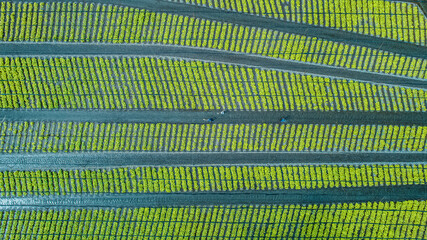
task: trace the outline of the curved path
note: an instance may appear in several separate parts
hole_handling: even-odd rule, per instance
[[[378,202],[414,200],[427,200],[427,185],[410,185],[408,186],[399,186],[339,188],[292,190],[258,191],[209,192],[169,193],[110,194],[84,195],[76,195],[53,197],[22,197],[0,198],[0,210],[30,208],[112,208],[110,207],[119,208],[181,206],[207,206],[230,205],[252,205],[275,204],[315,204],[368,202]]]
[[[288,22],[281,20],[240,13],[180,3],[157,0],[128,0],[124,1],[118,0],[80,0],[77,2],[83,2],[107,4],[119,5],[146,9],[152,11],[186,15],[198,18],[203,18],[217,21],[234,23],[236,24],[260,28],[265,28],[290,33],[298,34],[325,39],[332,41],[367,47],[414,57],[426,58],[427,47],[386,39],[354,33],[341,31],[336,29],[327,28],[298,23]],[[32,0],[29,2],[76,2],[73,0]],[[19,2],[21,1],[13,0],[13,2]]]
[[[240,166],[245,165],[324,165],[330,164],[339,165],[390,164],[416,165],[417,164],[426,164],[425,160],[427,154],[423,153],[390,153],[368,152],[352,152],[354,153],[334,152],[323,153],[315,152],[133,152],[88,152],[84,153],[61,153],[39,154],[0,154],[0,171],[23,170],[36,170],[75,169],[79,168],[92,169],[119,167],[152,166],[197,166],[236,165]]]
[[[424,13],[425,16],[427,16],[427,1],[425,0],[404,0],[406,1],[414,3],[418,5],[419,5],[419,6]],[[404,1],[402,0],[397,0],[400,1]]]
[[[412,78],[401,76],[362,71],[323,65],[272,58],[249,54],[210,49],[171,45],[151,44],[110,44],[88,43],[8,43],[2,42],[0,45],[0,56],[71,56],[85,56],[94,55],[99,56],[108,55],[131,56],[147,56],[174,57],[186,59],[194,59],[204,61],[210,61],[228,64],[235,64],[272,69],[276,70],[300,72],[331,77],[359,80],[359,81],[419,88],[427,89],[427,80]]]

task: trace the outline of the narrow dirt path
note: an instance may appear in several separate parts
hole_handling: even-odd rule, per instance
[[[427,191],[427,185],[410,185],[408,186],[395,186],[340,188],[267,191],[245,191],[223,192],[199,192],[177,193],[157,193],[135,194],[117,194],[87,195],[57,196],[59,197],[22,197],[0,198],[0,210],[6,210],[18,208],[88,208],[125,208],[144,207],[203,206],[236,205],[289,204],[319,204],[340,203],[375,202],[379,201],[384,202],[392,201],[423,200],[427,199],[427,195],[418,194]]]

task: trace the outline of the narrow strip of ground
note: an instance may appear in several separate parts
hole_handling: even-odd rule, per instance
[[[424,15],[426,15],[427,17],[427,1],[419,1],[419,3],[418,3],[420,7],[424,13]]]
[[[337,124],[360,125],[418,125],[422,126],[426,125],[427,112],[357,112],[353,111],[339,112],[303,111],[199,111],[183,111],[161,110],[64,110],[51,110],[33,109],[31,110],[0,110],[0,119],[14,121],[68,121],[91,122],[152,123],[176,123],[181,124],[186,123],[201,124],[208,123],[212,124],[216,123],[227,124],[258,124],[265,123],[272,124],[276,123],[287,124]]]
[[[257,55],[210,49],[171,45],[151,44],[111,44],[69,43],[6,43],[4,42],[0,44],[0,56],[88,56],[92,55],[101,56],[109,56],[113,55],[126,56],[146,56],[173,57],[187,59],[192,59],[230,64],[235,64],[272,69],[282,71],[292,71],[325,76],[330,77],[335,77],[375,83],[427,89],[427,81],[421,79],[363,71],[349,69],[330,66],[265,57]]]
[[[425,0],[404,0],[407,1],[417,4],[421,9],[424,13],[425,16],[427,16],[427,1]],[[400,1],[404,1],[402,0],[397,0]]]
[[[24,197],[0,198],[0,210],[19,208],[96,208],[115,208],[156,207],[193,206],[238,205],[303,204],[353,203],[358,202],[379,202],[415,200],[427,200],[427,185],[409,185],[405,186],[363,187],[345,188],[308,189],[300,190],[262,191],[209,192],[177,193],[116,194],[88,195],[78,195],[51,197]]]
[[[362,46],[405,55],[408,56],[425,58],[426,47],[416,45],[372,36],[342,31],[340,30],[298,23],[289,22],[282,20],[268,18],[247,14],[204,7],[181,3],[155,0],[129,0],[125,1],[115,0],[79,0],[79,2],[93,2],[97,3],[119,5],[146,9],[152,11],[168,13],[186,15],[197,18],[201,18],[224,22],[229,22],[241,25],[274,30],[290,33],[299,34],[325,39],[337,42],[343,42],[348,44]],[[33,0],[30,2],[75,2],[70,0]],[[21,1],[13,0],[16,3]]]
[[[0,171],[23,170],[48,170],[71,169],[92,169],[122,167],[151,166],[192,166],[257,165],[327,165],[331,164],[340,165],[388,164],[425,164],[426,153],[400,153],[356,152],[351,153],[335,152],[324,153],[312,152],[168,152],[101,152],[93,153],[87,152],[85,153],[64,153],[30,154],[4,154],[0,155]]]

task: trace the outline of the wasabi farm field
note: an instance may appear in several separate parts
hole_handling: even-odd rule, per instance
[[[427,2],[422,0],[77,0],[0,0],[0,240],[27,240],[230,239],[353,239],[412,240],[427,239]]]

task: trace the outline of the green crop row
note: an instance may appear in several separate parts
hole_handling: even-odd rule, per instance
[[[353,32],[423,45],[427,45],[427,19],[418,6],[412,3],[400,1],[376,0],[260,0],[256,1],[242,0],[168,0],[176,2],[184,2],[190,4],[245,13],[295,22],[338,29]]]
[[[134,123],[57,122],[13,122],[3,121],[0,126],[0,152],[6,153],[19,152],[65,152],[88,151],[185,151],[189,152],[206,151],[323,151],[331,152],[358,151],[406,152],[417,151],[426,152],[427,126],[362,125],[308,124],[172,124],[160,123],[156,124]]]
[[[238,166],[160,167],[117,168],[109,169],[80,170],[8,171],[0,172],[0,196],[54,195],[61,195],[87,193],[132,193],[165,192],[214,191],[257,190],[302,189],[345,187],[380,186],[391,185],[427,184],[427,165],[386,165],[350,165],[346,166],[330,165],[309,165],[303,166],[297,165],[275,166]]]
[[[308,75],[209,62],[146,57],[142,58],[29,58],[6,58],[0,58],[0,108],[37,108],[52,109],[56,108],[81,109],[180,109],[217,110],[221,109],[238,110],[282,110],[359,111],[427,111],[427,94],[424,90],[365,83],[351,80],[333,79],[325,77]]]
[[[152,12],[141,9],[91,3],[20,3],[0,2],[0,40],[7,41],[24,41],[95,42],[122,43],[160,43],[209,48],[255,54],[272,57],[370,71],[394,74],[427,79],[427,59],[413,58],[379,50],[345,44],[312,37],[238,25],[179,15]]]
[[[280,239],[284,238],[297,239],[425,239],[427,230],[427,206],[425,201],[406,201],[402,202],[384,202],[351,203],[320,205],[298,205],[248,206],[242,205],[230,206],[170,207],[153,208],[75,209],[17,210],[0,211],[0,234],[6,239],[72,239],[76,240],[103,239],[214,239]]]

